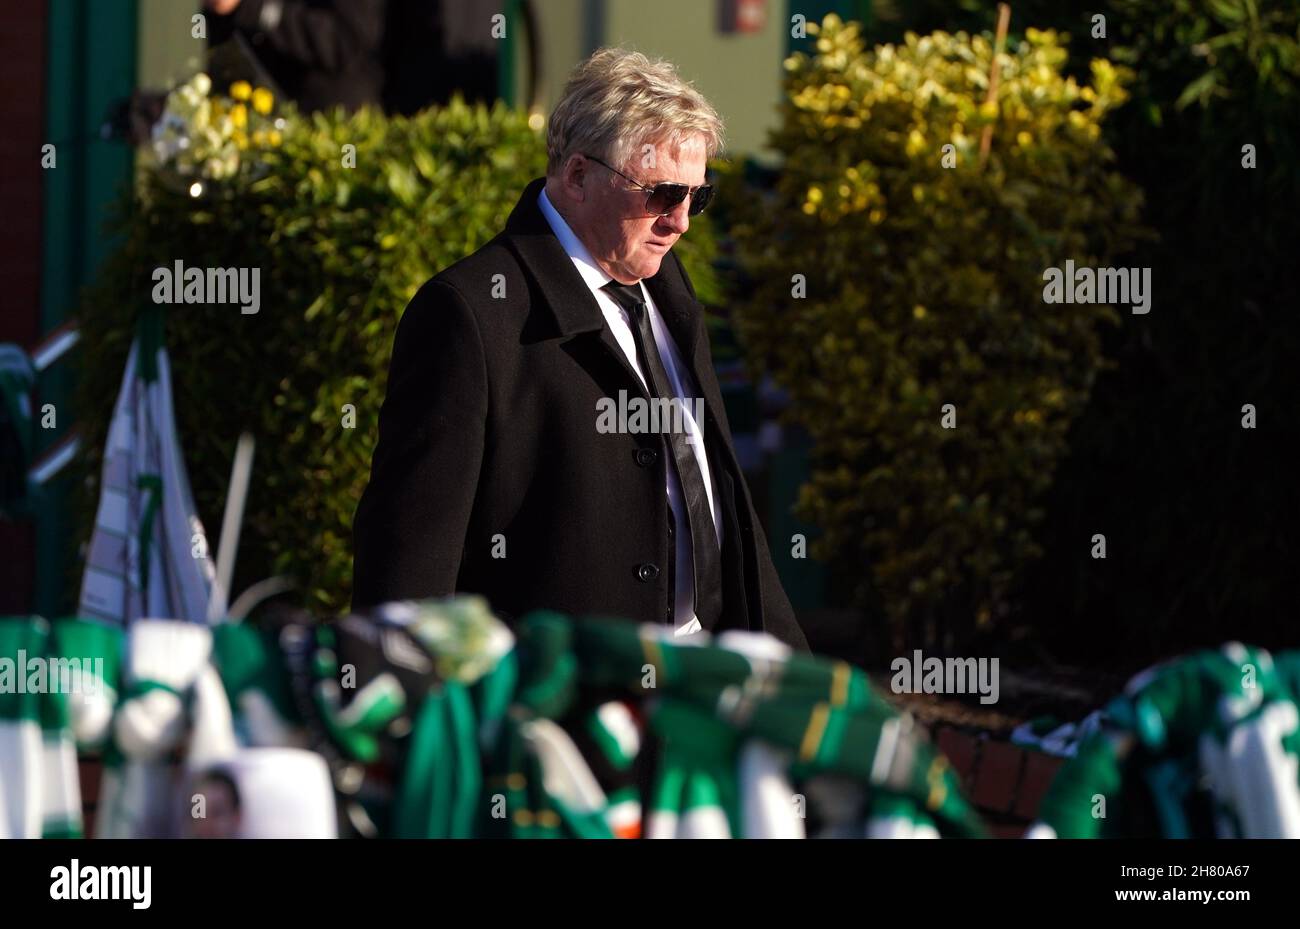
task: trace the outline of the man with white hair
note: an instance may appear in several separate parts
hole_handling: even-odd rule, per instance
[[[575,69],[548,124],[548,174],[528,185],[500,236],[428,281],[412,300],[398,326],[370,482],[355,516],[354,608],[400,599],[478,592],[508,621],[536,608],[660,624],[676,636],[735,628],[768,632],[801,651],[808,646],[780,583],[734,451],[698,300],[673,246],[711,199],[705,163],[722,149],[722,122],[710,104],[666,62],[620,49],[601,49]]]

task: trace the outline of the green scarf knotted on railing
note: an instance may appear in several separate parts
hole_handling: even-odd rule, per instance
[[[767,637],[731,632],[700,644],[684,644],[667,630],[610,620],[569,620],[556,614],[538,613],[525,618],[517,629],[520,682],[519,695],[508,717],[504,769],[496,773],[505,784],[517,783],[516,796],[529,797],[520,760],[530,754],[516,743],[528,741],[522,725],[535,718],[559,719],[571,710],[581,690],[592,689],[644,705],[651,731],[663,741],[647,835],[753,835],[747,823],[778,822],[787,809],[802,820],[809,799],[792,788],[760,810],[758,797],[741,790],[741,756],[751,743],[763,744],[789,762],[783,775],[794,783],[830,776],[855,783],[861,792],[856,812],[864,835],[874,817],[905,817],[932,824],[935,833],[946,836],[978,836],[984,833],[980,820],[961,795],[955,772],[930,745],[923,731],[873,692],[864,674],[847,664],[788,653]],[[545,812],[527,806],[515,820],[526,827],[538,823]]]
[[[1029,837],[1096,838],[1300,838],[1300,658],[1296,651],[1274,657],[1266,650],[1230,643],[1217,650],[1205,651],[1157,666],[1138,675],[1102,712],[1100,728],[1079,742],[1073,758],[1063,766],[1040,805],[1039,821],[1029,830]]]
[[[405,837],[804,836],[812,822],[826,835],[983,836],[982,823],[962,797],[954,770],[930,745],[924,730],[875,694],[863,673],[847,664],[794,654],[771,637],[735,632],[686,644],[666,630],[614,620],[572,619],[544,611],[524,618],[511,635],[479,598],[392,604],[333,626],[298,628],[305,649],[277,643],[304,682],[285,689],[276,683],[274,647],[267,635],[217,630],[216,655],[238,727],[251,715],[264,721],[245,730],[271,731],[313,719],[328,739],[329,749],[358,766],[393,757],[399,768],[387,807],[376,818],[378,834]],[[633,774],[636,759],[654,740],[654,780],[644,816]],[[345,672],[365,666],[349,690]]]

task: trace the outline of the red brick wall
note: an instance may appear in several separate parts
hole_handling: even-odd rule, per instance
[[[1019,838],[1034,819],[1040,802],[1063,760],[1037,751],[1023,749],[1009,742],[947,726],[940,726],[933,731],[937,745],[961,777],[966,794],[984,818],[991,834],[1000,838]]]
[[[0,342],[15,342],[30,351],[39,337],[42,209],[42,173],[40,153],[44,132],[47,0],[28,0],[8,5],[0,24],[0,87],[7,89],[0,96],[0,221]],[[34,533],[30,523],[0,522],[0,614],[27,614],[31,609],[34,580]]]

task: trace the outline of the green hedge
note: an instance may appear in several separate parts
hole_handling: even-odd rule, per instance
[[[251,430],[258,443],[234,590],[276,572],[296,580],[302,605],[321,611],[345,609],[350,600],[352,516],[368,477],[394,330],[407,301],[428,277],[479,247],[500,230],[527,182],[545,172],[544,139],[521,112],[455,103],[407,119],[367,112],[299,117],[287,112],[281,145],[256,152],[261,167],[209,185],[199,199],[159,170],[147,170],[118,227],[122,243],[87,296],[80,320],[91,351],[84,358],[79,410],[93,454],[87,464],[90,483],[81,509],[84,538],[91,524],[102,446],[136,316],[150,298],[152,269],[181,259],[187,267],[260,267],[261,310],[244,316],[234,305],[175,305],[167,307],[166,339],[173,366],[178,425],[196,500],[214,548],[236,437]],[[678,247],[705,299],[717,297],[708,263],[713,251],[707,223],[698,223]],[[355,167],[343,167],[342,146],[356,148]],[[343,428],[346,404],[355,407],[355,428]]]
[[[1087,84],[1062,76],[1066,53],[1055,33],[1031,31],[1004,56],[996,106],[984,103],[993,50],[989,37],[938,33],[868,50],[854,27],[829,16],[817,34],[816,54],[788,60],[787,98],[772,143],[785,160],[773,201],[741,218],[734,231],[757,289],[738,309],[738,326],[756,364],[790,392],[792,414],[814,440],[812,473],[800,496],[800,514],[821,528],[820,552],[862,580],[858,594],[887,613],[895,648],[906,642],[956,645],[994,627],[1010,609],[1020,570],[1039,553],[1034,530],[1069,428],[1084,405],[1101,366],[1100,329],[1120,318],[1109,306],[1043,304],[1043,271],[1072,259],[1080,266],[1110,266],[1139,233],[1140,192],[1116,173],[1099,125],[1124,98],[1124,72],[1099,59]],[[981,168],[978,147],[984,126],[994,125],[991,156]],[[956,429],[943,429],[943,405],[956,408]],[[806,281],[806,297],[796,296],[797,274]],[[944,167],[945,145],[956,163]]]
[[[1294,449],[1300,434],[1300,316],[1300,263],[1296,259],[1300,218],[1300,5],[1292,0],[1111,0],[1098,8],[1108,12],[1115,55],[1138,70],[1131,97],[1108,130],[1122,169],[1146,191],[1145,220],[1160,236],[1142,246],[1132,263],[1152,267],[1159,299],[1146,325],[1126,327],[1108,350],[1119,366],[1100,381],[1048,510],[1054,531],[1034,587],[1059,604],[1050,646],[1075,660],[1109,661],[1119,652],[1136,667],[1174,652],[1215,645],[1230,637],[1275,649],[1296,647],[1293,579],[1300,549]],[[1107,572],[1072,557],[1071,544],[1087,526],[1107,525],[1123,559]],[[1242,406],[1250,402],[1258,412],[1257,429],[1242,429]],[[1254,146],[1256,167],[1243,168],[1243,145]]]
[[[1115,168],[1144,190],[1143,223],[1153,231],[1127,263],[1151,268],[1157,297],[1150,316],[1105,333],[1103,350],[1115,365],[1103,373],[1076,425],[1043,507],[1042,558],[1031,567],[1019,606],[1024,644],[1065,661],[1135,671],[1171,654],[1216,645],[1228,635],[1278,650],[1296,645],[1292,584],[1300,531],[1291,503],[1300,388],[1300,318],[1293,310],[1300,287],[1300,263],[1293,258],[1300,224],[1300,5],[1293,0],[1095,0],[1084,5],[1058,0],[1018,0],[1009,25],[1014,38],[1031,26],[1071,34],[1069,73],[1083,79],[1091,56],[1102,55],[1135,71],[1128,99],[1102,126],[1116,154]],[[871,42],[899,42],[907,31],[988,31],[998,20],[998,0],[919,0],[877,8],[867,33]],[[1107,563],[1079,557],[1079,542],[1104,527],[1112,548]],[[1241,429],[1241,406],[1249,401],[1259,412],[1258,429]],[[1255,146],[1256,167],[1242,166],[1245,144]],[[1098,13],[1107,20],[1104,38],[1093,26]]]

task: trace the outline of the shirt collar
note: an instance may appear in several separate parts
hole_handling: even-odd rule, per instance
[[[586,248],[565,220],[554,207],[543,188],[538,200],[539,207],[560,243],[587,285],[595,293],[612,280],[595,262]]]

